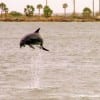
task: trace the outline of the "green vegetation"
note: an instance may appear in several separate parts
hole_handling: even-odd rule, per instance
[[[46,3],[44,7],[43,5],[39,3],[38,5],[37,3],[36,9],[38,9],[38,14],[33,13],[35,12],[35,10],[34,5],[29,5],[29,4],[25,6],[27,7],[23,8],[23,13],[21,13],[17,11],[10,11],[9,13],[9,9],[5,3],[1,2],[0,5],[0,21],[100,21],[100,0],[99,1],[99,11],[97,12],[93,12],[95,11],[94,8],[94,2],[95,4],[94,0],[91,1],[93,1],[92,4],[92,9],[88,8],[90,7],[85,7],[82,12],[83,13],[77,13],[76,10],[76,1],[78,0],[74,0],[72,1],[73,3],[73,12],[69,14],[69,13],[66,12],[66,9],[71,6],[68,6],[67,2],[61,4],[62,6],[62,11],[64,11],[64,13],[62,14],[55,14],[51,8],[48,3],[48,0],[45,0]],[[44,12],[41,12],[42,11]]]
[[[35,8],[34,10],[34,7],[31,5],[27,5],[25,9],[24,7],[24,11],[25,15],[31,17],[29,16],[33,16]]]
[[[12,11],[8,14],[11,15],[13,17],[18,17],[22,16],[22,13],[16,11]]]
[[[66,15],[66,9],[68,6],[68,4],[66,3],[63,4],[64,12],[65,17]]]
[[[43,7],[42,4],[38,4],[37,7],[37,8],[39,11],[39,17],[40,15],[40,9],[44,8]]]
[[[1,18],[4,12],[5,15],[6,16],[7,16],[8,10],[8,9],[5,3],[1,2],[0,4],[1,16]]]
[[[90,8],[87,7],[83,9],[83,16],[87,18],[91,17],[91,14],[92,12]]]
[[[45,6],[43,10],[45,18],[46,17],[50,17],[51,16],[53,12],[49,6]]]

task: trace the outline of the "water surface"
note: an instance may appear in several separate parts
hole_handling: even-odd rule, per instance
[[[30,22],[0,22],[0,100],[100,100],[100,23],[93,23],[89,22],[85,23],[80,23],[82,22],[77,23],[69,22],[71,23],[51,22],[34,22],[36,23]],[[19,43],[21,38],[28,33],[35,31],[39,26],[41,28],[40,33],[44,39],[44,46],[50,50],[50,52],[48,52],[41,50],[40,50],[37,46],[35,50],[32,49],[27,46],[24,48],[20,49],[19,47]]]

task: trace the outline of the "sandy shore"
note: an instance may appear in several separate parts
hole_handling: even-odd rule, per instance
[[[7,18],[3,17],[5,18],[0,18],[0,21],[7,21],[14,22],[12,21],[19,22],[25,22],[23,21],[28,22],[32,22],[30,21],[35,22],[91,22],[100,21],[100,18],[95,17],[93,18],[89,18],[75,17],[76,18],[69,17],[57,16],[47,17],[49,18],[36,16],[32,17],[28,17],[22,16],[20,17],[5,17]]]

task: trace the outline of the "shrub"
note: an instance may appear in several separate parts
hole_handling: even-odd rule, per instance
[[[50,17],[51,16],[53,12],[50,8],[49,6],[45,6],[43,10],[45,18],[46,17]]]
[[[13,11],[9,13],[11,16],[18,17],[23,15],[21,13],[16,11]]]
[[[83,13],[82,13],[84,17],[90,17],[92,12],[90,8],[86,7],[83,9]]]

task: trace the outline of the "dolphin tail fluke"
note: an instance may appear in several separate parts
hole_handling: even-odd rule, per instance
[[[43,50],[48,51],[49,51],[49,50],[43,47],[42,48]]]

